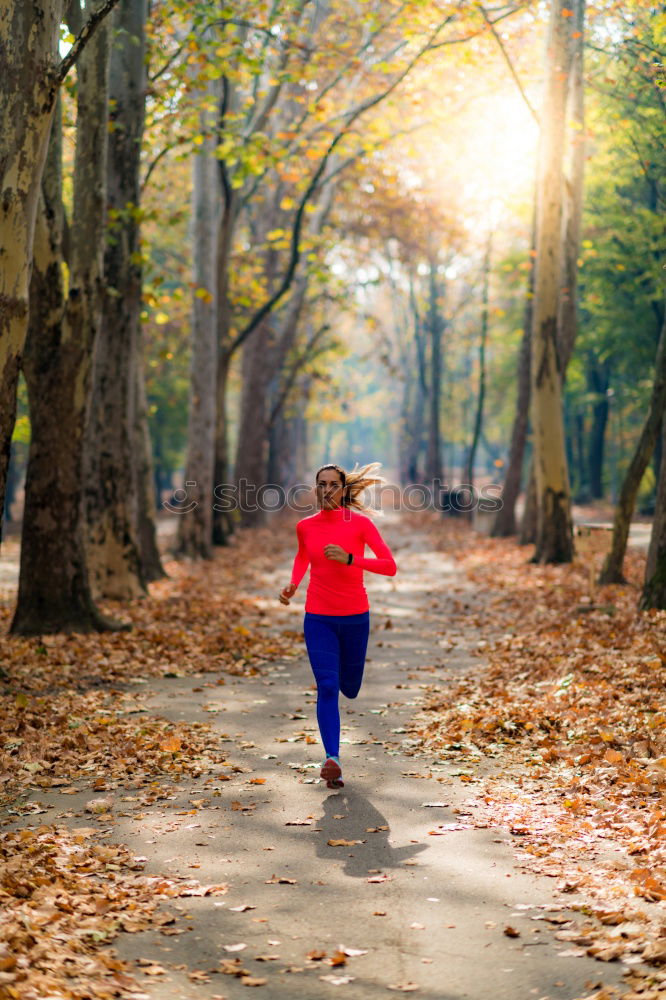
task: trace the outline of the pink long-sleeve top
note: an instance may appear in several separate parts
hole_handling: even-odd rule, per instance
[[[363,582],[363,570],[389,576],[395,575],[397,568],[392,553],[370,518],[348,508],[337,508],[330,510],[322,509],[316,514],[300,521],[297,526],[298,548],[293,567],[291,581],[297,587],[310,565],[310,580],[306,596],[305,611],[325,615],[350,615],[362,613],[369,609],[368,597]],[[354,555],[352,564],[348,565],[326,558],[323,548],[329,544],[336,544]],[[364,557],[366,544],[373,551],[375,558]]]

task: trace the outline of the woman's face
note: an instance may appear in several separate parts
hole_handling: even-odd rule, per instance
[[[332,509],[340,507],[343,493],[343,484],[340,474],[336,470],[330,469],[326,469],[319,473],[316,484],[316,491],[318,504],[320,508],[327,509]]]

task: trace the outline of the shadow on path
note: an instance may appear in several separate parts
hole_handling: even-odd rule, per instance
[[[342,871],[351,878],[367,878],[371,872],[380,873],[387,869],[395,868],[427,849],[426,844],[408,844],[395,848],[390,840],[390,829],[386,817],[374,806],[369,798],[357,790],[345,788],[328,796],[323,803],[323,815],[319,817],[311,835],[317,856],[331,862],[331,847],[328,840],[362,840],[360,844],[351,845]]]

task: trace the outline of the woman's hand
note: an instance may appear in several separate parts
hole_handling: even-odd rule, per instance
[[[329,544],[324,547],[324,553],[327,559],[330,559],[347,565],[349,554],[341,546],[334,544]]]
[[[283,588],[279,596],[280,603],[284,605],[289,605],[291,599],[296,591],[296,587],[292,582],[290,584]]]

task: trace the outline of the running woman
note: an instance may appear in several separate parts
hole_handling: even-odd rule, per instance
[[[318,513],[300,521],[297,526],[298,547],[290,582],[280,593],[280,602],[288,606],[309,565],[310,577],[305,604],[304,637],[317,688],[317,718],[326,757],[320,773],[329,788],[343,787],[339,750],[340,737],[339,692],[352,699],[358,695],[362,682],[369,631],[369,603],[363,580],[363,570],[389,576],[395,575],[397,568],[392,554],[375,525],[366,514],[368,510],[359,497],[366,488],[385,482],[376,473],[380,463],[372,463],[348,473],[339,465],[329,464],[320,467],[315,478]],[[373,551],[375,559],[364,556],[366,544]]]

